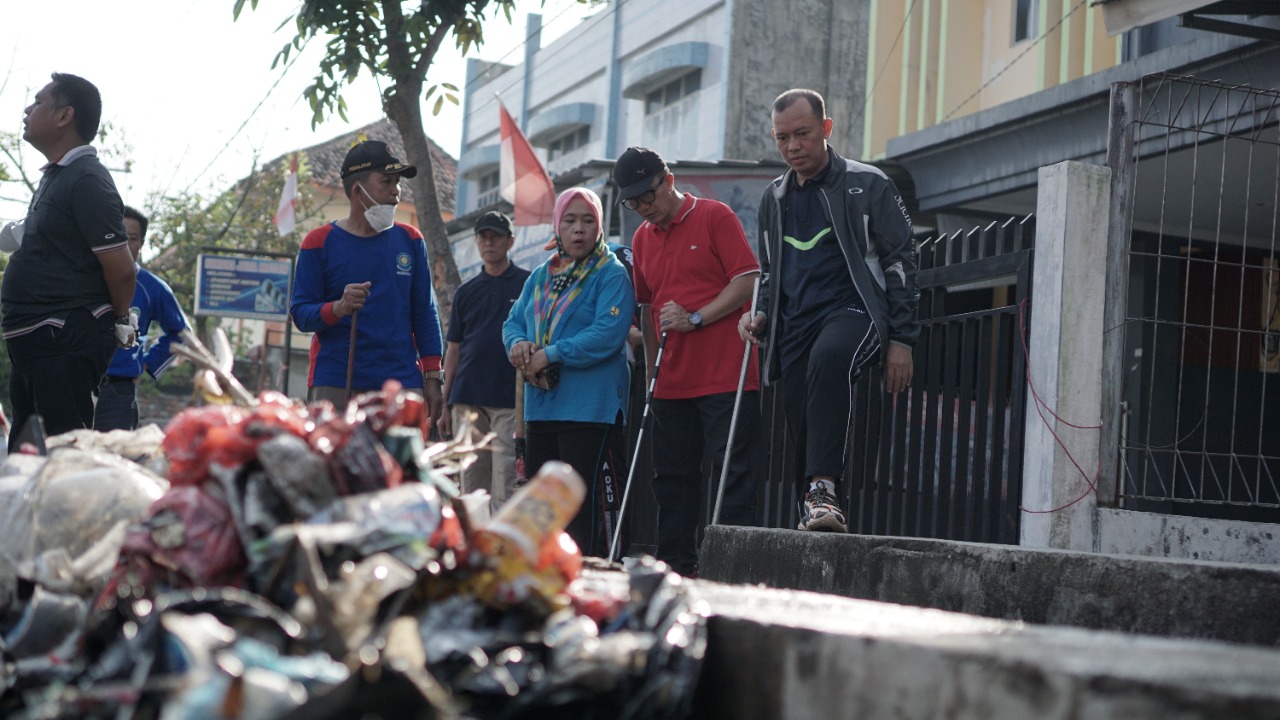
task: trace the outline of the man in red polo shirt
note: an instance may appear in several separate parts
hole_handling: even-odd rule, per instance
[[[645,219],[633,237],[633,271],[637,301],[648,306],[642,320],[648,365],[652,369],[662,332],[667,335],[660,375],[653,391],[652,488],[659,507],[657,556],[685,575],[696,572],[699,514],[705,480],[700,468],[705,449],[713,459],[712,478],[720,479],[738,385],[743,345],[736,328],[737,318],[749,307],[753,284],[760,271],[739,219],[726,204],[677,191],[669,168],[655,151],[631,146],[617,160],[612,174],[622,203]],[[759,446],[758,369],[752,352],[724,492],[720,521],[734,525],[754,525]],[[709,507],[714,501],[714,495],[705,499]]]

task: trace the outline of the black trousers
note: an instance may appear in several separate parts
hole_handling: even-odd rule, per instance
[[[11,453],[18,451],[18,439],[29,419],[36,414],[43,418],[46,434],[51,436],[77,429],[93,427],[95,394],[117,347],[113,326],[115,318],[109,313],[97,319],[86,309],[71,310],[62,328],[45,326],[6,341],[11,367],[9,387],[12,408],[12,422],[8,448]]]
[[[713,508],[724,461],[736,393],[721,393],[689,399],[652,399],[653,440],[650,444],[654,474],[652,490],[659,507],[657,557],[670,565],[677,571],[686,574],[696,568],[698,560],[697,543],[704,489],[708,485],[701,469],[704,452],[709,452],[712,462],[711,496],[705,499],[708,508]],[[756,526],[756,500],[760,465],[759,392],[743,392],[725,487],[720,520],[722,524]]]
[[[525,461],[531,478],[546,461],[558,460],[569,464],[582,478],[587,488],[582,507],[566,529],[584,555],[607,557],[615,528],[620,520],[621,484],[625,479],[625,446],[621,423],[613,424],[560,421],[529,421],[525,427]],[[625,528],[619,547],[626,549]]]
[[[869,315],[861,309],[845,308],[831,314],[824,321],[808,352],[782,372],[782,402],[789,440],[803,458],[803,473],[797,480],[803,485],[814,476],[834,477],[839,482],[845,471],[852,414],[854,386],[861,377],[863,368],[878,356],[880,343],[877,330]]]

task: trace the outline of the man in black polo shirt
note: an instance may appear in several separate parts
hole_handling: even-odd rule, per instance
[[[455,295],[446,340],[444,394],[449,409],[441,416],[440,431],[448,437],[467,412],[476,413],[476,429],[482,433],[493,432],[492,453],[481,453],[477,461],[463,472],[462,491],[484,489],[490,492],[495,507],[505,501],[514,489],[515,477],[514,431],[516,382],[502,339],[502,326],[530,273],[510,262],[509,254],[514,242],[511,221],[504,213],[490,211],[481,216],[474,225],[475,241],[484,266],[479,274],[460,286]]]
[[[135,270],[123,224],[122,201],[108,172],[89,143],[97,134],[102,111],[98,88],[82,78],[57,72],[25,110],[23,138],[48,159],[42,178],[28,207],[21,247],[11,256],[0,291],[4,319],[0,322],[11,362],[10,392],[13,415],[9,452],[16,451],[27,421],[34,415],[42,415],[48,435],[93,426],[94,394],[116,348],[133,346],[135,334],[128,314],[135,287]]]

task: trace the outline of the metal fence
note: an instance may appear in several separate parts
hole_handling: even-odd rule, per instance
[[[1116,307],[1109,311],[1108,371],[1116,380],[1103,394],[1111,432],[1104,436],[1104,466],[1113,477],[1105,487],[1120,506],[1139,510],[1280,522],[1280,267],[1277,236],[1280,232],[1280,93],[1163,74],[1115,87],[1112,104],[1113,237],[1127,238],[1107,281]]]
[[[848,512],[850,533],[926,537],[1016,544],[1018,540],[1025,399],[1025,357],[1021,339],[1030,287],[1034,223],[1031,216],[924,240],[919,246],[920,322],[923,329],[915,351],[912,387],[895,397],[883,393],[880,368],[869,371],[857,387],[843,503]],[[787,439],[778,396],[767,388],[762,396],[769,472],[761,504],[766,526],[796,528],[799,462]]]

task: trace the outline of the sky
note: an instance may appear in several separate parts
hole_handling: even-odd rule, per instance
[[[233,0],[45,0],[41,2],[0,1],[0,130],[21,133],[23,110],[54,71],[79,74],[97,85],[103,96],[103,121],[110,122],[131,148],[132,171],[114,176],[126,204],[145,205],[149,194],[220,190],[249,172],[255,154],[263,161],[337,136],[381,118],[379,85],[366,75],[345,90],[349,123],[335,116],[312,130],[310,107],[301,94],[317,72],[322,45],[315,41],[287,71],[270,68],[278,51],[293,38],[292,23],[280,28],[298,6],[296,0],[259,0],[256,11],[247,4],[238,21],[232,19]],[[517,0],[511,25],[500,15],[485,27],[486,43],[469,56],[515,64],[522,60],[526,14],[539,11],[543,17],[542,42],[544,46],[596,10],[570,0]],[[462,108],[446,103],[439,117],[424,111],[426,134],[456,158],[460,148]],[[465,63],[450,37],[443,45],[427,81],[465,85]],[[28,192],[18,184],[0,184],[0,221],[23,216]],[[35,177],[44,158],[24,143],[24,168]]]

